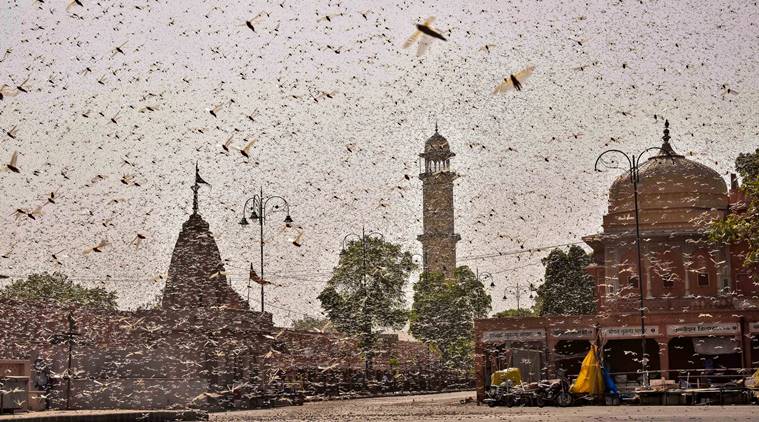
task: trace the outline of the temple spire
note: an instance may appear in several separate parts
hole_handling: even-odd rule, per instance
[[[671,156],[676,155],[669,141],[670,141],[669,128],[669,124],[668,120],[665,120],[664,133],[662,138],[663,142],[661,149],[665,154]]]
[[[435,125],[435,134],[439,133],[438,132],[438,122],[436,118]]]

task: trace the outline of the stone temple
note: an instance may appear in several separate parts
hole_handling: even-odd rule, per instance
[[[173,251],[168,273],[167,282],[163,293],[162,308],[167,309],[176,309],[192,307],[224,307],[232,309],[248,309],[248,305],[238,293],[234,291],[228,282],[224,265],[217,245],[207,223],[198,212],[198,193],[199,185],[202,181],[196,168],[196,180],[193,186],[193,212],[183,225]]]

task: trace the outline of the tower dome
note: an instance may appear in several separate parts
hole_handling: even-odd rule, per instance
[[[445,153],[450,152],[449,144],[446,138],[441,135],[436,131],[425,143],[424,152],[428,154],[431,153]]]
[[[707,166],[688,159],[676,153],[670,144],[667,124],[665,128],[664,142],[659,153],[640,164],[638,172],[638,199],[641,229],[704,229],[711,221],[724,215],[728,207],[728,196],[726,183],[719,173]],[[633,185],[628,172],[617,178],[610,187],[608,213],[604,218],[604,228],[608,231],[612,231],[616,228],[626,230],[635,225]]]

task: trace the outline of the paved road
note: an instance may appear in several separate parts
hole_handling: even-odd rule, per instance
[[[460,404],[461,399],[475,396],[473,391],[444,394],[307,403],[303,406],[212,414],[210,420],[219,422],[244,421],[445,421],[522,421],[526,422],[545,421],[555,422],[566,421],[588,422],[595,421],[742,421],[759,420],[759,406],[694,406],[690,407],[672,406],[619,406],[615,407],[593,406],[562,408],[547,407],[543,408],[514,408],[478,406],[474,403]]]

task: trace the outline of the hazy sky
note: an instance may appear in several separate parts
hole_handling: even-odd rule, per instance
[[[152,279],[167,271],[173,245],[191,209],[191,189],[195,160],[212,188],[200,190],[201,215],[210,223],[234,285],[244,297],[249,262],[258,263],[257,227],[240,228],[242,203],[263,185],[265,193],[287,197],[293,217],[305,232],[301,249],[289,243],[298,233],[273,220],[267,225],[267,271],[281,287],[269,288],[267,299],[278,323],[320,312],[317,296],[335,263],[343,235],[368,227],[420,254],[421,204],[418,157],[437,120],[455,155],[452,165],[461,175],[454,188],[459,262],[494,274],[498,287],[493,290],[494,312],[515,304],[501,299],[504,287],[516,281],[535,282],[542,277],[541,253],[491,257],[497,253],[580,241],[581,236],[599,231],[609,186],[618,172],[593,173],[594,158],[609,146],[633,152],[661,143],[664,115],[670,120],[674,149],[727,175],[737,154],[758,147],[759,7],[752,3],[703,1],[483,2],[465,9],[460,1],[422,2],[202,2],[190,1],[84,2],[66,11],[66,1],[21,0],[0,5],[0,56],[0,84],[18,85],[28,77],[27,92],[0,101],[0,126],[5,132],[16,126],[15,138],[2,134],[0,160],[6,164],[17,150],[20,173],[0,172],[0,211],[4,220],[0,248],[0,274],[19,277],[31,272],[60,270],[78,281],[117,290],[123,307],[135,307],[153,299],[163,284]],[[428,15],[449,42],[435,42],[421,59],[401,44]],[[490,93],[503,78],[532,64],[536,68],[521,92]],[[13,217],[16,208],[34,209],[54,190],[57,199],[35,220]],[[255,138],[250,160],[220,147],[233,133],[236,148]],[[82,255],[103,238],[114,244],[98,254]],[[129,244],[139,232],[147,236],[139,248]],[[262,12],[266,13],[250,29],[243,23]],[[140,186],[120,182],[125,174]],[[321,90],[335,94],[315,100]],[[50,254],[57,254],[63,265],[56,265]],[[221,103],[215,117],[208,111]]]

